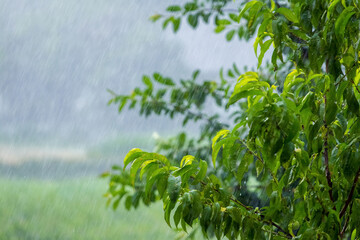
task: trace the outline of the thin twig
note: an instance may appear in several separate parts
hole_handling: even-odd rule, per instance
[[[341,219],[344,215],[347,209],[347,208],[352,201],[353,196],[355,188],[359,178],[360,174],[360,167],[359,170],[358,170],[354,179],[352,187],[350,191],[347,199],[344,206],[341,211],[339,215],[339,216]]]
[[[350,81],[354,86],[359,94],[360,94],[360,91],[358,87],[353,80],[350,80]]]
[[[348,216],[345,221],[344,225],[341,232],[340,231],[340,235],[341,239],[342,239],[345,232],[347,228],[348,222],[349,224],[350,217],[352,213],[352,208],[353,202],[351,202],[350,208],[350,212]]]
[[[347,71],[343,76],[335,85],[336,86],[341,83],[342,79],[343,81],[344,79],[348,74],[356,65],[354,64],[351,68],[347,70]],[[351,82],[354,84],[354,83],[352,80]]]
[[[252,151],[250,149],[245,142],[246,141],[244,141],[241,139],[240,138],[241,143],[246,147],[250,154],[254,156],[266,167],[265,163],[262,158]],[[276,184],[277,185],[278,185],[278,181],[276,177],[271,170],[272,169],[270,169],[267,167],[270,173]]]

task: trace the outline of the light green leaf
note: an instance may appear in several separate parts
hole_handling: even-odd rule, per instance
[[[191,165],[192,163],[195,159],[195,157],[191,155],[187,155],[183,157],[180,164],[180,167],[183,167],[187,165]]]
[[[261,5],[262,7],[263,3],[256,0],[252,1],[251,1],[246,4],[240,13],[238,17],[239,21],[241,19],[248,9],[249,9],[255,6],[256,5]]]
[[[140,179],[141,181],[144,174],[145,172],[146,174],[147,170],[150,170],[148,169],[154,166],[157,167],[155,166],[159,165],[156,160],[148,160],[146,161],[142,164],[140,168],[141,168],[140,173]]]
[[[264,92],[261,90],[246,90],[231,96],[227,105],[228,106],[229,106],[235,103],[239,100],[246,97],[251,96],[264,95]]]
[[[355,228],[352,232],[351,236],[351,240],[355,240],[356,236],[356,230]]]
[[[229,20],[225,19],[219,19],[221,20],[217,20],[216,24],[219,25],[230,25],[231,23]]]
[[[206,175],[207,171],[207,165],[206,161],[200,160],[199,167],[200,169],[195,178],[200,181],[204,179]]]
[[[140,157],[141,158],[138,158],[134,161],[133,162],[130,169],[130,177],[132,181],[132,184],[134,184],[136,176],[136,174],[138,170],[143,163],[149,159],[144,159]]]
[[[331,15],[333,12],[335,8],[335,6],[342,0],[332,0],[332,1],[329,6],[327,12],[327,18],[330,19]]]
[[[283,15],[290,21],[294,23],[299,23],[299,21],[295,13],[291,10],[287,8],[285,8],[281,7],[283,8],[279,8],[275,11]]]
[[[215,145],[218,140],[225,137],[229,134],[229,130],[225,129],[218,131],[216,135],[214,137],[212,141],[212,147],[213,149]]]
[[[225,25],[219,25],[215,28],[214,32],[215,30],[215,33],[219,33],[223,31],[226,27]]]
[[[216,159],[221,147],[225,146],[224,145],[229,143],[229,144],[234,142],[237,138],[238,137],[233,136],[229,136],[231,137],[224,138],[217,142],[214,146],[212,152],[212,159],[214,167],[216,166]]]
[[[271,9],[270,10],[271,12],[275,10],[276,5],[274,0],[271,0]]]
[[[128,154],[125,156],[124,161],[124,168],[125,170],[126,166],[137,158],[144,154],[144,153],[141,149],[135,148],[131,150],[130,150]]]
[[[145,75],[142,79],[143,83],[147,85],[149,89],[153,89],[153,86],[151,81],[149,77]]]
[[[342,42],[344,38],[345,30],[347,24],[352,15],[355,14],[354,7],[350,6],[350,7],[345,8],[338,18],[335,23],[335,33],[337,38],[339,42]]]
[[[148,19],[151,20],[153,22],[155,22],[163,16],[159,14],[156,14],[152,16]]]
[[[273,39],[269,39],[271,40],[268,40],[264,43],[260,45],[261,47],[261,52],[258,58],[258,68],[260,68],[263,58],[266,52],[267,52],[271,45],[273,41]]]

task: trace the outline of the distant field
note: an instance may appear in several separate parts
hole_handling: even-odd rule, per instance
[[[121,205],[115,212],[110,208],[105,208],[105,199],[101,196],[106,190],[106,184],[105,180],[94,178],[55,181],[47,180],[25,180],[0,178],[0,240],[7,240],[58,239],[64,240],[69,239],[97,239],[120,239],[149,240],[174,239],[177,234],[166,225],[163,219],[161,204],[156,204],[149,208],[141,206],[139,210],[127,212]]]

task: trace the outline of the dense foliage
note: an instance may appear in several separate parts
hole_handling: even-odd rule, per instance
[[[255,36],[254,49],[259,62],[257,71],[240,72],[236,65],[227,71],[226,80],[221,69],[219,81],[196,82],[200,71],[195,71],[191,79],[177,82],[158,73],[143,77],[144,89],[136,88],[130,95],[114,96],[111,102],[119,104],[119,111],[128,104],[132,108],[139,106],[141,114],[164,114],[172,117],[179,114],[184,116],[184,125],[189,121],[202,121],[201,136],[197,139],[189,139],[185,133],[179,134],[176,138],[160,142],[156,153],[145,152],[139,149],[132,149],[125,158],[123,166],[115,166],[109,174],[110,182],[107,196],[115,209],[124,196],[126,208],[136,207],[141,199],[146,204],[162,199],[164,206],[164,216],[167,223],[185,231],[197,223],[205,236],[226,237],[230,239],[335,239],[349,238],[354,239],[360,237],[360,187],[358,183],[360,172],[360,111],[359,107],[360,91],[359,81],[360,77],[359,57],[360,47],[360,2],[356,0],[331,0],[247,1],[243,2],[220,0],[187,2],[184,6],[171,6],[166,9],[170,15],[155,15],[151,19],[155,21],[162,19],[164,28],[171,24],[176,33],[184,17],[194,29],[201,20],[208,24],[214,19],[215,33],[226,32],[227,41],[235,40],[235,36],[247,40]],[[218,114],[211,115],[203,110],[210,97],[218,105]],[[264,67],[262,61],[267,51],[272,51],[271,62]],[[221,121],[224,109],[231,113],[230,122]],[[129,171],[124,169],[131,164]]]

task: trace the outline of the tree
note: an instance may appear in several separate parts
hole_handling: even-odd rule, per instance
[[[258,59],[258,70],[241,73],[236,65],[227,71],[227,77],[220,71],[220,83],[213,81],[196,82],[200,71],[195,71],[190,80],[181,80],[179,85],[158,73],[143,77],[144,89],[136,88],[131,95],[115,95],[110,102],[119,104],[119,111],[128,104],[132,108],[139,104],[141,114],[164,114],[172,117],[179,114],[184,116],[184,125],[189,121],[203,121],[200,139],[189,139],[184,132],[169,141],[159,143],[155,154],[134,148],[126,155],[123,166],[114,166],[112,171],[103,175],[109,176],[108,201],[115,209],[124,196],[126,209],[138,205],[141,199],[146,205],[157,200],[163,201],[165,222],[185,231],[195,223],[200,226],[204,236],[226,237],[230,239],[271,239],[357,239],[360,235],[360,187],[358,183],[360,172],[360,112],[359,108],[360,90],[359,82],[360,78],[359,58],[360,48],[360,2],[356,0],[331,0],[245,1],[241,3],[223,0],[188,1],[184,6],[169,6],[167,10],[171,16],[155,15],[152,20],[164,19],[163,24],[164,28],[172,24],[174,32],[178,31],[182,19],[187,18],[188,23],[195,28],[202,19],[207,24],[214,17],[215,33],[226,32],[226,40],[231,41],[236,35],[241,39],[248,40],[255,36],[254,49]],[[209,115],[202,110],[208,98],[214,99],[221,115],[226,110],[231,113],[231,122],[223,123],[217,115]],[[271,62],[264,67],[262,61],[266,52],[272,51]],[[154,82],[163,87],[155,90]],[[125,169],[131,164],[130,171]]]

